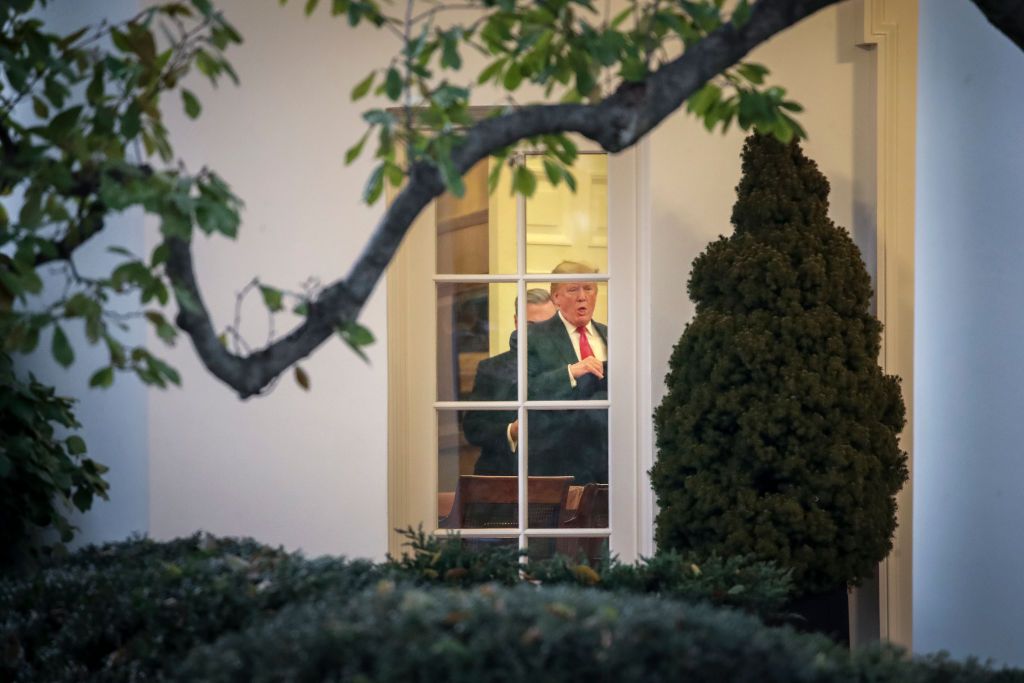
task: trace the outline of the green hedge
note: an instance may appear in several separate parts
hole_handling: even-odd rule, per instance
[[[852,656],[824,637],[798,634],[787,628],[771,628],[742,612],[645,596],[620,594],[562,586],[541,588],[525,585],[508,588],[489,585],[462,590],[401,586],[386,582],[350,599],[337,598],[288,607],[274,618],[195,649],[174,673],[175,681],[361,681],[379,683],[420,681],[536,683],[540,681],[642,683],[664,681],[752,682],[872,682],[880,683],[1024,681],[1024,671],[995,672],[976,663],[958,664],[941,658],[906,661],[896,649],[869,650]]]
[[[0,578],[0,681],[248,680],[477,681],[609,680],[624,681],[690,680],[955,681],[1021,680],[1019,672],[994,673],[981,667],[942,661],[902,662],[891,651],[863,654],[852,660],[826,640],[768,627],[750,613],[714,607],[710,602],[761,607],[776,605],[787,577],[769,566],[715,559],[698,564],[680,556],[667,556],[642,564],[591,568],[564,559],[532,564],[521,578],[515,552],[466,553],[459,543],[412,534],[413,556],[381,564],[332,558],[310,560],[253,542],[198,536],[166,543],[141,540],[88,549],[49,564],[33,576]],[[707,598],[699,605],[668,598]]]

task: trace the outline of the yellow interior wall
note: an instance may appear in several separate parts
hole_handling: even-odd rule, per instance
[[[531,273],[548,273],[563,260],[581,261],[594,266],[602,273],[607,272],[608,255],[607,250],[608,227],[607,222],[607,156],[603,154],[581,154],[572,169],[577,183],[577,190],[574,194],[564,182],[555,187],[547,180],[540,158],[527,156],[527,164],[539,180],[534,196],[526,200],[527,242],[526,272]],[[507,169],[502,172],[497,189],[490,197],[489,216],[489,260],[491,273],[515,273],[517,269],[516,240],[516,197],[511,194],[511,173]],[[490,334],[490,354],[494,355],[508,349],[508,339],[514,327],[515,302],[513,298],[497,296],[496,287],[492,285],[489,300]],[[601,286],[594,319],[607,322],[607,289]],[[548,288],[547,283],[536,283],[538,287]]]

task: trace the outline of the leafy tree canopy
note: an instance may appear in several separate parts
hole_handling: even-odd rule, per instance
[[[30,351],[38,345],[41,331],[52,327],[51,350],[58,363],[69,365],[76,357],[64,329],[69,321],[83,321],[89,343],[106,345],[110,361],[91,376],[93,386],[110,386],[118,372],[132,372],[149,384],[180,383],[179,373],[144,347],[124,343],[125,317],[111,306],[116,296],[131,296],[160,339],[171,344],[184,329],[206,367],[244,398],[257,393],[335,334],[359,352],[373,337],[356,319],[415,216],[444,190],[462,194],[461,175],[482,158],[505,159],[515,145],[524,144],[543,155],[545,176],[552,182],[573,184],[572,165],[577,150],[566,133],[582,134],[612,153],[630,147],[682,104],[710,130],[755,128],[785,141],[805,134],[795,117],[801,109],[780,86],[768,84],[766,67],[743,60],[749,51],[773,35],[837,0],[741,0],[726,7],[723,0],[629,1],[613,16],[589,0],[477,0],[461,3],[368,0],[305,0],[304,11],[326,10],[358,29],[388,32],[400,39],[398,54],[353,86],[354,101],[376,91],[395,105],[365,111],[366,133],[344,156],[348,162],[367,152],[376,161],[363,195],[370,204],[380,199],[386,184],[401,188],[349,273],[315,290],[292,292],[253,280],[271,315],[289,306],[303,322],[261,349],[240,345],[235,328],[211,321],[194,274],[191,243],[196,232],[235,237],[242,201],[211,168],[188,169],[176,156],[160,113],[171,98],[192,118],[201,115],[201,101],[182,84],[193,70],[214,83],[238,80],[224,53],[242,37],[209,0],[163,2],[117,24],[105,23],[62,36],[49,31],[36,12],[48,0],[6,0],[0,4],[0,60],[5,78],[0,97],[0,192],[18,201],[0,204],[0,296],[18,302],[0,316],[0,336],[7,351]],[[162,242],[148,255],[111,247],[123,260],[103,277],[86,277],[76,266],[77,249],[106,228],[108,217],[134,206],[159,217]],[[510,98],[481,117],[468,107],[473,87],[496,83]],[[1003,11],[1007,3],[979,0],[978,5],[1010,36],[1019,35],[1023,10]],[[41,306],[32,296],[41,290],[40,268],[55,268],[65,281],[64,295]],[[546,104],[514,105],[515,92],[528,81],[547,93]],[[514,169],[514,190],[529,195],[538,180],[525,168]],[[486,56],[481,72],[467,75],[464,64],[469,52]],[[449,9],[473,10],[469,21],[447,21]],[[175,327],[165,312],[172,297],[176,303]],[[296,365],[296,379],[305,386],[309,379]]]

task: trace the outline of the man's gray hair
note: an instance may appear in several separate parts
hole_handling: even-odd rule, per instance
[[[549,292],[542,288],[532,288],[527,290],[527,305],[541,305],[551,301],[551,297]],[[514,306],[517,311],[518,309],[518,297],[517,295]]]

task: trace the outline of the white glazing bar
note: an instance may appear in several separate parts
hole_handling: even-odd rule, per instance
[[[476,275],[470,274],[437,274],[433,276],[434,283],[464,283],[468,284],[479,283],[517,283],[521,278],[515,274],[480,274]]]
[[[458,536],[468,539],[517,539],[521,537],[535,539],[569,538],[576,539],[607,539],[611,534],[611,530],[607,528],[537,528],[525,529],[509,526],[504,528],[442,528],[434,529],[434,536]]]
[[[457,535],[466,538],[497,538],[518,539],[522,534],[520,529],[513,527],[507,527],[505,528],[486,528],[464,529],[438,529],[434,531],[434,535],[439,536],[453,536]]]
[[[608,273],[521,273],[519,274],[477,274],[437,274],[433,276],[433,282],[438,283],[454,284],[495,283],[516,283],[523,281],[530,283],[568,282],[606,282],[610,279]]]
[[[587,282],[591,281],[598,282],[607,282],[610,276],[606,273],[527,273],[522,275],[523,279],[528,282],[541,282],[545,283],[552,282]]]
[[[527,410],[523,407],[527,394],[527,375],[526,368],[528,327],[526,313],[527,308],[526,293],[527,287],[525,279],[527,250],[527,234],[526,197],[521,194],[516,194],[516,234],[518,290],[517,317],[522,323],[518,333],[517,358],[518,417],[519,421],[517,458],[518,468],[518,523],[520,530],[525,530],[528,518],[527,511],[528,435],[528,425]],[[519,549],[525,549],[527,541],[525,534],[521,533],[519,537]],[[525,157],[520,153],[516,164],[525,164]]]
[[[520,404],[518,401],[492,401],[488,402],[482,401],[436,401],[433,406],[439,410],[508,410],[516,410]]]
[[[530,409],[559,410],[566,410],[589,409],[608,408],[611,402],[607,399],[600,400],[580,400],[576,401],[568,400],[527,400],[524,406]]]
[[[611,532],[609,528],[531,528],[525,533],[529,537],[579,537],[598,538],[609,537]]]
[[[522,403],[518,401],[493,401],[489,402],[479,401],[434,401],[434,409],[443,410],[515,410],[522,405],[530,409],[559,410],[573,410],[607,408],[611,405],[609,400],[581,400],[577,401],[565,400],[528,400]]]

